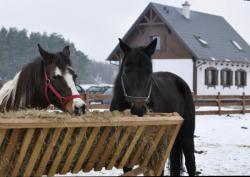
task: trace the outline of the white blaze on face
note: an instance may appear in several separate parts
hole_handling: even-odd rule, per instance
[[[75,82],[74,82],[72,74],[67,70],[69,69],[67,69],[63,76],[69,88],[71,89],[72,95],[80,95],[76,88]],[[73,106],[72,104],[73,109],[73,111],[75,107],[80,108],[84,105],[85,105],[85,103],[82,99],[78,98],[74,98],[73,101]],[[55,75],[59,75],[62,76],[62,74],[61,70],[57,67],[55,70]]]

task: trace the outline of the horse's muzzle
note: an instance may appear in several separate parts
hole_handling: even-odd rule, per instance
[[[87,113],[86,112],[86,105],[85,104],[80,107],[76,107],[76,105],[73,110],[74,114],[79,116],[79,115]]]
[[[132,105],[131,109],[131,113],[132,115],[136,115],[140,117],[143,117],[146,113],[147,115],[147,109],[145,105],[146,104],[135,104],[133,105]]]

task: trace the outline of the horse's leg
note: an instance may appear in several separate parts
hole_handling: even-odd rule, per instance
[[[123,170],[124,173],[126,173],[133,170],[133,168],[124,167]]]
[[[182,139],[182,146],[185,158],[185,163],[189,176],[195,176],[196,174],[196,165],[194,151],[194,138],[192,137],[186,137]]]
[[[173,176],[180,176],[181,172],[182,164],[182,150],[180,141],[180,137],[178,136],[175,142],[172,150],[170,156],[170,175]]]

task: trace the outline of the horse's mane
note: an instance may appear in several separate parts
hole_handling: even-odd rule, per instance
[[[37,58],[32,62],[23,67],[21,71],[17,73],[13,79],[9,81],[4,84],[0,91],[0,102],[1,110],[7,110],[12,109],[16,110],[20,108],[28,107],[34,102],[33,97],[35,93],[36,89],[41,89],[41,85],[43,76],[42,74],[43,72],[43,68],[42,59],[41,58]],[[39,99],[39,94],[38,97],[36,95],[36,99]]]

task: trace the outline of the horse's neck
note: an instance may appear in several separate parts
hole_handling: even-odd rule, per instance
[[[33,63],[28,65],[11,80],[6,83],[2,88],[0,91],[0,104],[2,109],[11,110],[16,110],[20,108],[33,108],[35,107],[44,108],[49,105],[47,104],[45,98],[43,97],[44,93],[44,89],[43,91],[44,86],[41,80],[41,78],[33,78],[35,77],[39,77],[40,75],[41,70],[39,66],[39,61]]]

